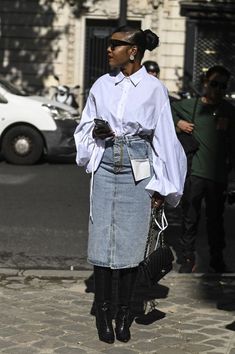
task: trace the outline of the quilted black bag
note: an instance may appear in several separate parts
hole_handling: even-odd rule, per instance
[[[149,232],[145,252],[145,257],[143,261],[139,264],[139,278],[141,283],[145,283],[150,287],[154,286],[159,280],[172,270],[173,262],[174,258],[173,253],[169,245],[165,242],[164,237],[163,230],[167,227],[167,223],[164,212],[163,208],[160,210],[152,209],[152,213]]]
[[[177,135],[178,139],[183,147],[185,152],[186,156],[191,153],[195,153],[198,149],[200,145],[198,141],[196,139],[192,134],[190,134],[183,132],[178,132]]]

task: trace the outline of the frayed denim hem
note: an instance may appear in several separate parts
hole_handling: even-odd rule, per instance
[[[128,265],[122,265],[114,264],[116,265],[108,264],[103,262],[87,259],[87,262],[95,266],[106,267],[113,269],[120,269],[131,268],[138,267],[139,265],[139,263],[136,263]]]

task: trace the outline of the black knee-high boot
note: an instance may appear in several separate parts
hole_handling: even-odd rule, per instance
[[[116,337],[119,341],[125,342],[129,341],[131,336],[130,331],[131,321],[130,304],[136,281],[138,269],[138,267],[134,267],[136,268],[121,269],[119,276],[119,303],[118,310],[115,321],[116,325],[115,329]]]
[[[114,333],[112,323],[111,305],[112,291],[112,269],[104,267],[94,266],[94,276],[95,294],[96,316],[96,324],[98,332],[99,339],[107,343],[114,343]]]

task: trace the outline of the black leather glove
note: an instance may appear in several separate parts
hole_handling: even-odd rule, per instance
[[[110,130],[104,129],[106,128],[97,127],[95,126],[92,133],[93,138],[106,139],[107,137],[111,137],[114,136],[114,132],[113,132]]]

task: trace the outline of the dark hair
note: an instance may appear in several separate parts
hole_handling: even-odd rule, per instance
[[[149,29],[143,31],[142,29],[136,28],[129,26],[125,25],[118,28],[113,31],[113,33],[121,32],[128,33],[129,33],[130,37],[129,38],[131,43],[137,45],[140,53],[141,58],[142,58],[146,49],[150,51],[151,51],[157,47],[158,47],[159,43],[159,37]]]
[[[211,67],[206,71],[205,75],[205,79],[209,79],[214,73],[217,73],[227,77],[227,79],[229,79],[231,75],[231,73],[224,67],[220,65],[215,65]]]
[[[150,71],[152,72],[156,72],[156,74],[159,74],[160,72],[160,68],[157,62],[149,60],[147,62],[146,60],[143,64],[143,67],[144,65],[146,69],[148,73]]]

